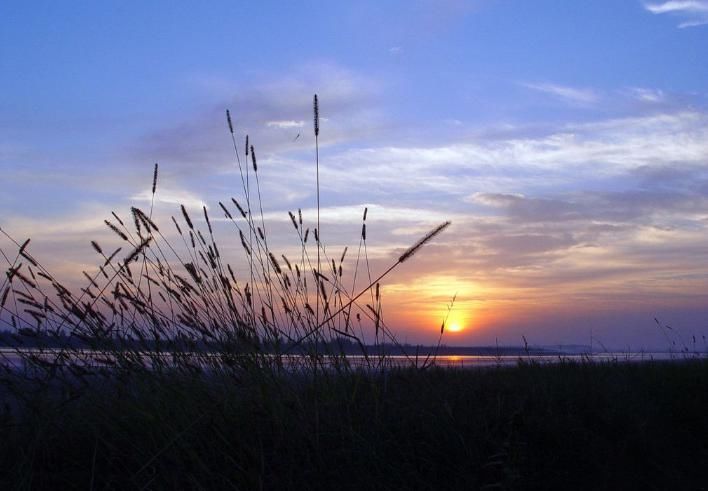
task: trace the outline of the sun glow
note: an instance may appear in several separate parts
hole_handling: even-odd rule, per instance
[[[491,290],[483,285],[451,275],[422,275],[403,282],[386,285],[385,291],[391,303],[398,303],[397,309],[390,309],[389,314],[397,317],[402,325],[410,326],[411,330],[426,336],[439,336],[443,326],[443,338],[446,334],[455,337],[454,342],[458,343],[463,341],[462,337],[472,336],[484,323],[485,316],[480,314],[480,307],[484,311],[486,296]]]
[[[450,332],[459,332],[463,330],[463,326],[460,322],[456,321],[450,321],[446,326],[446,330]]]

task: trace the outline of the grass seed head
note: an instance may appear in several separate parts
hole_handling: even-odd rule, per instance
[[[417,252],[420,248],[439,234],[448,227],[451,223],[450,221],[446,221],[438,226],[434,229],[429,232],[423,237],[405,251],[399,258],[398,262],[402,263],[408,259]]]
[[[154,163],[154,169],[152,185],[152,195],[155,195],[157,183],[158,173],[158,163]]]
[[[186,223],[191,230],[194,230],[194,227],[185,207],[182,203],[180,206]]]
[[[314,132],[316,137],[318,137],[319,133],[319,110],[318,97],[315,93],[313,100],[313,110],[314,128]]]
[[[231,134],[234,134],[234,131],[230,112],[227,108],[226,113],[226,115],[228,127]]]

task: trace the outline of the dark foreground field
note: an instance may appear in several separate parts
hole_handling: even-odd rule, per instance
[[[0,430],[0,489],[507,489],[706,489],[705,463],[708,459],[708,363],[700,361],[635,364],[566,364],[480,370],[391,371],[383,374],[319,375],[316,381],[302,377],[272,378],[259,373],[236,382],[145,376],[110,383],[103,381],[79,396],[68,394],[47,397],[48,389],[40,389],[41,397],[28,396],[29,406],[20,411],[6,395]]]

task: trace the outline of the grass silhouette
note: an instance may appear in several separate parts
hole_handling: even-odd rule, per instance
[[[300,257],[290,259],[269,247],[255,147],[247,139],[242,162],[230,112],[225,112],[242,187],[242,203],[235,197],[228,202],[219,202],[220,211],[239,237],[243,254],[233,262],[222,256],[206,205],[201,211],[204,218],[197,221],[183,204],[180,218],[171,217],[176,233],[171,236],[153,221],[155,195],[159,192],[157,163],[154,168],[150,209],[146,211],[132,207],[129,220],[114,213],[104,222],[121,244],[110,253],[95,241],[90,242],[100,261],[96,273],[82,272],[87,282],[76,294],[65,286],[30,253],[28,240],[20,244],[1,228],[5,239],[18,248],[16,254],[1,253],[7,265],[7,274],[0,285],[1,298],[0,323],[12,329],[18,342],[14,355],[34,377],[51,379],[116,368],[129,371],[224,372],[238,376],[241,371],[265,367],[291,370],[295,360],[310,371],[325,368],[348,369],[343,350],[338,348],[338,341],[345,340],[360,347],[370,368],[385,365],[385,354],[379,349],[377,358],[370,358],[366,348],[367,331],[375,331],[375,344],[398,342],[381,315],[380,281],[448,226],[449,221],[437,227],[401,254],[397,261],[367,284],[357,284],[360,267],[366,267],[369,280],[371,276],[366,248],[366,213],[364,209],[361,238],[350,286],[346,275],[346,250],[330,258],[320,235],[319,152],[316,148],[317,185],[317,226],[311,229],[303,220],[301,211],[289,214],[296,233]],[[319,145],[319,109],[316,95],[314,101],[314,131]],[[236,275],[245,263],[248,277]],[[359,302],[366,293],[370,293],[371,303]],[[29,341],[33,350],[21,349]]]
[[[435,358],[409,354],[407,367],[392,366],[384,346],[387,342],[404,350],[381,314],[381,285],[385,278],[446,229],[448,221],[431,230],[380,273],[371,272],[367,253],[366,208],[356,252],[327,250],[320,229],[319,170],[317,180],[318,222],[310,226],[299,211],[289,213],[299,254],[290,258],[269,245],[256,152],[247,135],[241,153],[230,111],[226,113],[242,195],[217,203],[241,247],[239,258],[224,256],[206,206],[198,217],[183,205],[168,227],[153,220],[155,196],[159,191],[158,165],[154,166],[150,209],[131,208],[128,219],[116,213],[104,221],[120,245],[114,248],[90,242],[99,262],[96,272],[83,272],[84,286],[73,293],[30,252],[30,241],[19,242],[1,228],[6,275],[0,281],[0,324],[11,333],[14,349],[0,351],[0,489],[436,489],[699,488],[704,485],[701,464],[707,461],[708,362],[685,358],[681,363],[605,364],[562,362],[550,367],[522,360],[518,367],[487,370],[440,370],[432,366]],[[315,165],[319,168],[319,105],[314,97]],[[353,364],[352,350],[362,355],[363,364]]]

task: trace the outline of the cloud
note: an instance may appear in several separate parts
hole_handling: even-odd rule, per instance
[[[686,19],[677,26],[680,28],[700,26],[708,24],[708,1],[704,0],[671,0],[660,3],[644,3],[645,9],[654,14],[667,14],[679,16]]]
[[[334,64],[326,63],[309,63],[295,70],[287,76],[275,77],[263,77],[244,84],[222,82],[230,89],[221,88],[221,100],[188,115],[183,120],[169,123],[143,136],[132,148],[131,157],[142,160],[168,162],[172,168],[178,167],[186,175],[202,174],[206,171],[223,171],[233,168],[233,148],[228,137],[224,113],[226,108],[230,108],[239,148],[243,146],[241,139],[247,134],[261,157],[285,151],[295,151],[308,148],[313,138],[310,132],[303,132],[300,138],[295,139],[298,131],[307,129],[311,115],[313,93],[319,94],[321,113],[328,115],[321,119],[322,130],[328,137],[321,139],[321,145],[333,145],[362,138],[376,133],[382,119],[375,102],[380,86],[375,80]],[[289,129],[293,134],[285,134]]]
[[[658,103],[663,102],[666,98],[665,93],[661,90],[657,89],[637,88],[631,88],[630,93],[634,98],[640,101],[650,103]]]
[[[550,95],[558,99],[569,103],[583,105],[589,105],[597,102],[600,98],[599,94],[592,89],[578,88],[549,83],[522,83],[524,87]]]
[[[585,180],[585,184],[616,178],[635,168],[687,164],[704,164],[708,159],[708,115],[691,111],[671,114],[656,114],[651,116],[613,119],[589,123],[562,125],[545,134],[525,137],[519,133],[510,138],[501,137],[474,141],[460,141],[438,146],[404,146],[348,149],[325,160],[321,172],[329,188],[340,193],[360,189],[379,199],[388,195],[409,196],[421,201],[434,202],[437,195],[467,195],[475,189],[509,193],[541,188],[575,186]],[[297,162],[281,162],[277,166],[297,172]]]
[[[279,121],[270,121],[266,122],[266,126],[269,127],[281,129],[285,129],[300,128],[304,127],[305,122],[301,120],[300,121],[288,120],[281,120]]]
[[[160,185],[159,192],[155,193],[154,200],[155,204],[182,205],[190,209],[200,210],[205,206],[209,207],[207,203],[193,193],[182,189],[174,189]],[[151,190],[145,190],[130,197],[130,201],[145,202],[149,203],[153,201],[153,196]]]
[[[685,12],[689,13],[704,12],[708,12],[708,2],[701,0],[671,0],[663,3],[655,4],[646,4],[645,8],[651,12],[657,14],[672,12]]]
[[[450,214],[441,211],[429,210],[412,207],[406,207],[363,203],[354,205],[324,207],[320,209],[320,219],[323,223],[350,224],[361,224],[364,208],[368,209],[367,216],[379,222],[393,222],[397,224],[411,223],[432,225],[453,218]],[[285,210],[265,214],[265,219],[277,221],[291,221]],[[303,208],[302,212],[303,216],[311,218],[317,215],[317,208]]]
[[[670,227],[680,218],[684,222],[699,219],[708,213],[708,197],[699,191],[680,186],[673,190],[668,190],[654,186],[648,189],[634,188],[615,192],[601,191],[576,191],[560,197],[529,197],[496,193],[476,193],[467,198],[472,202],[502,210],[508,219],[518,224],[551,224],[558,225],[569,222],[582,222],[586,225],[591,224],[602,224],[603,226],[624,227],[630,224],[649,224]],[[694,178],[708,182],[708,172],[702,176],[694,174]],[[609,231],[618,231],[616,227]]]

